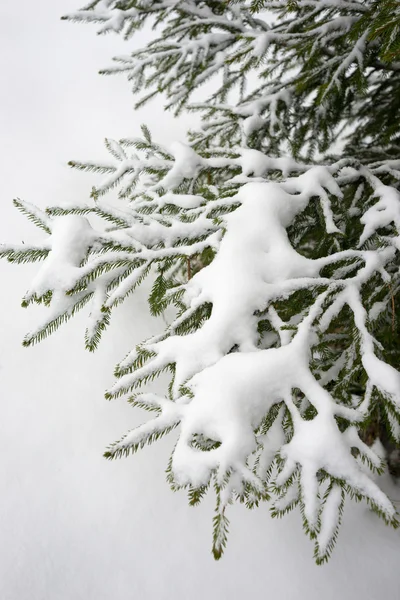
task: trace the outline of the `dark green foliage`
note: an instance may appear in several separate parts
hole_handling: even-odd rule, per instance
[[[213,519],[213,539],[212,552],[215,560],[219,560],[224,552],[227,542],[229,527],[229,521],[225,514],[228,503],[231,503],[231,499],[229,495],[227,499],[223,499],[224,489],[229,483],[229,475],[228,473],[224,482],[220,483],[215,481],[214,486],[216,494],[216,502],[215,515]]]
[[[49,234],[51,232],[49,226],[46,214],[41,211],[34,206],[26,202],[24,202],[18,199],[14,199],[13,202],[14,206],[21,212],[32,222],[37,226]]]
[[[166,427],[162,427],[159,429],[155,429],[150,432],[143,434],[137,442],[127,444],[125,447],[121,446],[123,439],[110,446],[108,450],[104,453],[104,457],[108,459],[112,459],[130,455],[135,453],[148,444],[150,444],[158,440],[165,435],[171,432],[178,424],[174,424]],[[113,447],[118,446],[117,449]]]

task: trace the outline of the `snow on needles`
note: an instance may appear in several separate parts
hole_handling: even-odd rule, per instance
[[[384,186],[373,172],[344,165],[310,166],[287,159],[271,158],[245,148],[228,156],[201,156],[191,147],[181,143],[174,145],[169,154],[155,148],[146,158],[128,157],[114,145],[111,151],[120,164],[108,167],[103,192],[137,172],[137,189],[130,200],[122,197],[118,212],[95,195],[93,205],[79,208],[49,208],[46,225],[51,234],[43,242],[44,262],[24,301],[43,300],[51,306],[52,316],[27,339],[34,343],[86,302],[93,302],[86,338],[88,349],[93,349],[108,321],[110,309],[133,290],[154,265],[169,261],[160,282],[164,299],[175,298],[179,310],[162,335],[154,337],[132,351],[117,367],[118,380],[108,393],[109,398],[131,393],[133,389],[172,365],[174,374],[169,398],[144,393],[134,397],[136,404],[156,412],[156,416],[109,447],[108,457],[130,453],[179,425],[179,436],[169,468],[169,478],[175,487],[188,486],[193,490],[204,490],[214,476],[219,495],[218,512],[220,518],[235,495],[256,503],[274,493],[276,514],[300,502],[307,529],[316,539],[318,557],[324,557],[336,535],[343,505],[343,490],[365,498],[389,522],[395,522],[395,509],[359,461],[362,457],[373,469],[381,469],[381,458],[361,441],[354,425],[365,420],[374,388],[387,398],[395,412],[400,410],[400,374],[376,355],[377,344],[368,329],[368,320],[362,297],[363,286],[375,275],[387,280],[387,270],[399,246],[399,232],[386,240],[386,245],[372,250],[360,247],[310,259],[296,250],[287,232],[312,203],[319,203],[328,235],[343,235],[331,206],[343,198],[343,187],[349,178],[370,181],[378,199],[360,217],[364,228],[359,244],[371,237],[378,229],[391,223],[399,227],[400,195],[388,186]],[[345,305],[351,311],[361,343],[350,352],[359,352],[368,381],[366,397],[355,406],[344,403],[323,387],[344,368],[343,356],[331,367],[332,377],[313,368],[313,349]],[[284,321],[276,304],[298,292],[309,293],[308,307],[289,321]],[[210,249],[214,259],[185,279],[181,265]],[[221,175],[221,186],[203,186],[202,192],[190,193],[197,178],[212,169]],[[194,331],[179,330],[201,309],[208,306],[211,310]],[[105,230],[97,230],[89,221],[92,212],[114,223]],[[259,322],[269,322],[269,333],[260,344]],[[346,274],[342,261],[353,261],[353,271]],[[321,273],[325,267],[343,265],[329,275]],[[1,252],[7,256],[11,248],[4,246]],[[337,425],[342,418],[348,425],[344,428]]]

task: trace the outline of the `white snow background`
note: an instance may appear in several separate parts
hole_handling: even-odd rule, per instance
[[[0,263],[0,600],[192,600],[261,597],[284,600],[371,600],[400,598],[400,535],[385,527],[366,507],[346,502],[345,517],[336,550],[328,566],[316,567],[312,558],[312,546],[302,533],[298,511],[282,521],[271,520],[266,505],[251,513],[240,506],[230,509],[231,528],[227,551],[219,564],[210,556],[213,500],[210,496],[200,508],[189,508],[184,493],[173,494],[165,482],[164,472],[172,440],[166,439],[128,459],[107,462],[101,455],[106,446],[146,416],[121,401],[104,401],[103,392],[113,381],[113,366],[134,344],[157,330],[161,325],[148,316],[144,290],[117,311],[98,351],[93,356],[83,349],[83,317],[79,315],[56,334],[32,349],[22,349],[22,336],[36,323],[42,308],[20,309],[20,300],[36,267]],[[103,158],[102,138],[138,135],[140,122],[147,122],[161,143],[182,139],[192,117],[174,121],[159,101],[135,114],[128,84],[123,77],[98,77],[97,70],[110,63],[111,56],[128,50],[117,36],[96,37],[93,27],[60,22],[59,16],[80,6],[78,0],[2,2],[0,6],[0,181],[1,201],[0,240],[7,241],[33,240],[40,233],[11,206],[13,196],[44,206],[60,201],[85,201],[93,183],[91,176],[70,171],[66,166],[67,160]],[[400,501],[400,487],[384,482],[391,499]],[[134,43],[143,44],[148,33],[139,35]]]

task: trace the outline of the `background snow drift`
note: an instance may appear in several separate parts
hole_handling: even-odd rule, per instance
[[[209,497],[200,508],[188,508],[185,495],[171,493],[165,482],[164,471],[173,440],[167,439],[131,458],[108,463],[101,457],[105,446],[145,417],[122,401],[106,402],[102,393],[112,382],[113,365],[138,341],[156,331],[160,324],[148,316],[144,290],[117,311],[97,353],[92,356],[83,349],[83,319],[81,314],[52,337],[33,349],[22,349],[21,339],[40,315],[42,308],[20,309],[20,300],[36,267],[14,266],[0,262],[0,600],[187,600],[238,598],[254,596],[315,600],[396,598],[400,590],[400,535],[388,529],[364,507],[347,503],[338,547],[328,566],[315,567],[312,557],[312,546],[303,535],[298,512],[280,522],[271,519],[265,506],[251,513],[238,506],[230,510],[231,532],[226,555],[216,564],[210,554],[213,499]],[[162,143],[182,138],[192,119],[187,116],[177,121],[163,111],[161,101],[135,114],[129,87],[123,77],[101,78],[96,71],[109,63],[111,56],[128,50],[116,36],[96,37],[94,27],[61,23],[59,16],[78,7],[76,0],[58,2],[23,0],[0,4],[0,113],[1,241],[19,241],[41,235],[11,206],[13,196],[38,204],[86,200],[93,182],[90,176],[72,172],[65,166],[68,159],[103,158],[102,138],[138,135],[140,122],[146,122]],[[400,488],[385,482],[391,499],[400,500]],[[143,44],[148,33],[140,34],[134,44]]]

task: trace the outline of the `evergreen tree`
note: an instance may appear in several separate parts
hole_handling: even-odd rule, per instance
[[[122,302],[151,273],[155,277],[148,305],[155,316],[174,306],[174,317],[162,333],[142,342],[115,368],[116,382],[105,397],[125,396],[131,404],[152,412],[151,419],[122,437],[105,452],[107,459],[130,454],[179,426],[179,436],[166,472],[172,489],[186,488],[191,505],[199,503],[211,484],[217,494],[212,553],[219,559],[225,547],[228,527],[226,507],[236,499],[251,508],[266,500],[277,517],[298,506],[306,532],[315,543],[315,559],[320,564],[329,557],[337,536],[346,496],[362,499],[388,523],[398,526],[394,507],[372,477],[385,468],[379,434],[400,443],[399,251],[400,247],[400,4],[399,0],[96,0],[65,19],[99,23],[99,33],[116,32],[128,39],[146,24],[154,28],[154,38],[146,47],[119,58],[103,73],[125,73],[139,96],[138,107],[161,93],[167,98],[167,109],[199,111],[203,125],[189,134],[188,144],[176,143],[167,149],[155,141],[145,125],[142,138],[105,141],[111,158],[108,164],[70,162],[78,170],[105,174],[86,205],[49,207],[44,211],[18,199],[14,204],[47,234],[38,245],[1,245],[0,254],[11,262],[44,261],[23,301],[23,307],[35,302],[49,306],[49,317],[23,339],[25,347],[39,342],[88,303],[91,307],[84,343],[94,351],[116,305]],[[170,372],[170,385],[165,397],[143,390],[143,386],[166,370]],[[104,194],[118,188],[118,205],[105,202]],[[212,90],[203,102],[193,102],[205,90]]]

